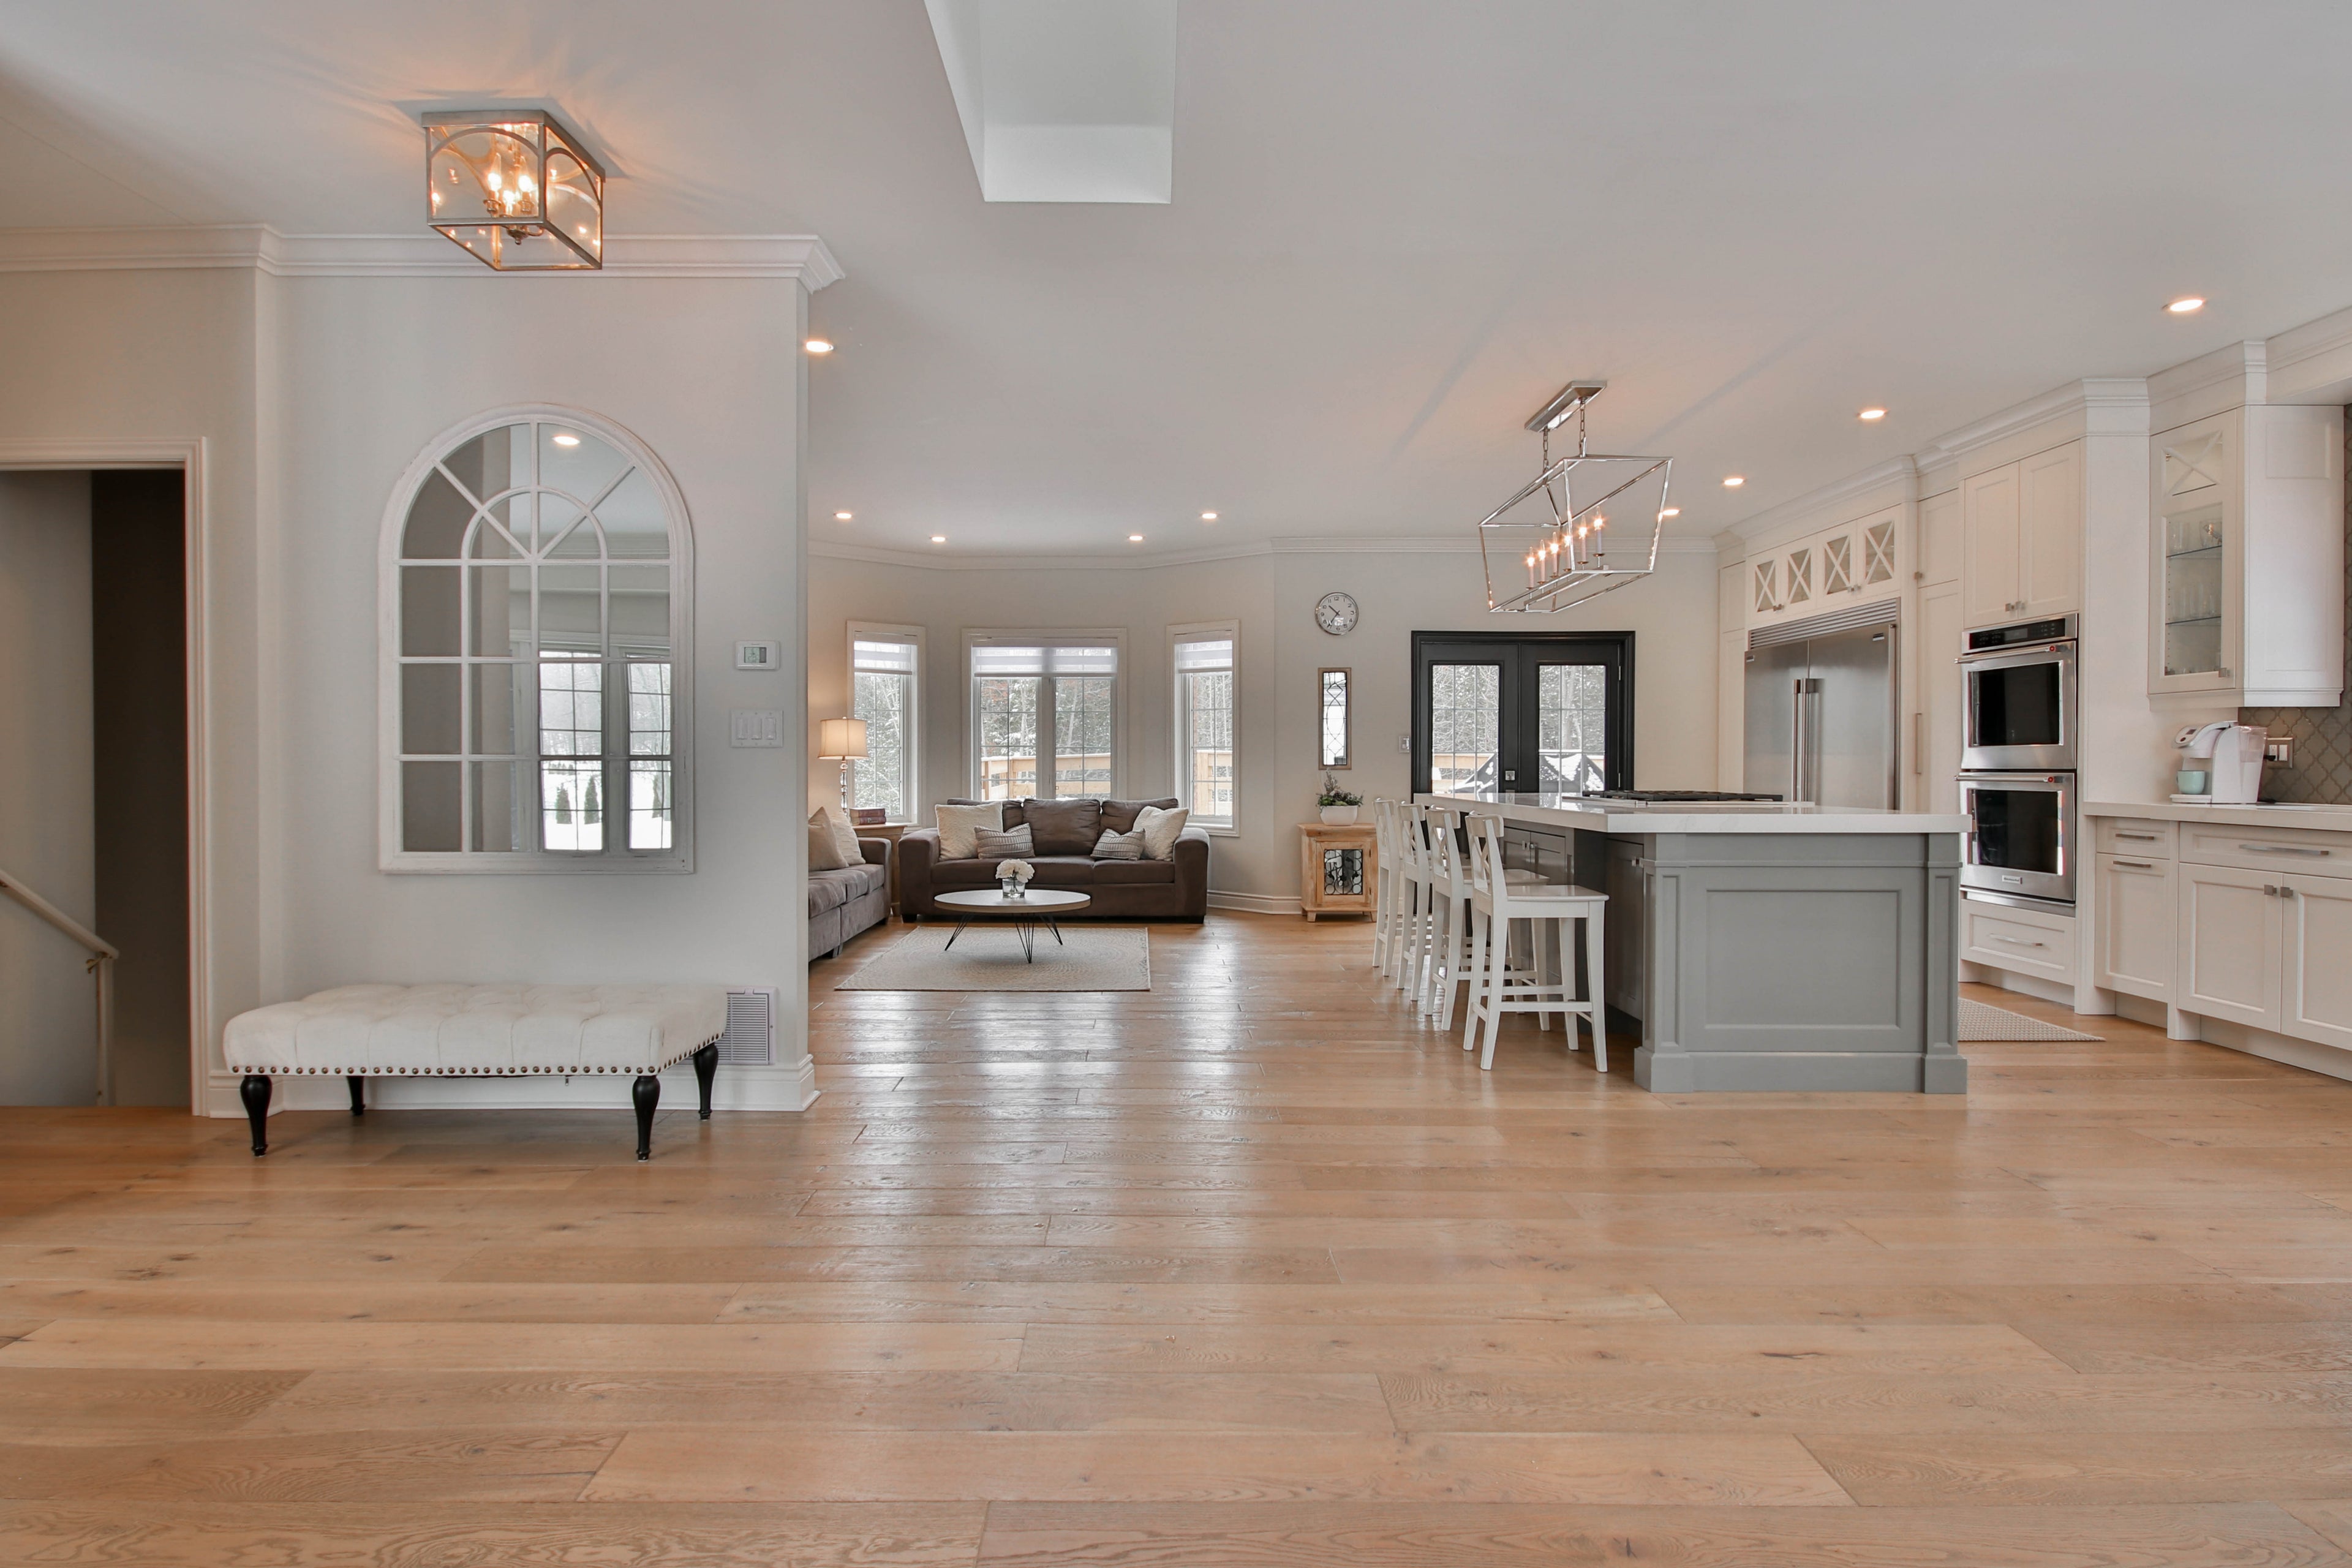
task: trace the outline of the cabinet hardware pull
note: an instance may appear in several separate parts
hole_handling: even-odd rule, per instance
[[[2291,887],[2282,886],[2280,889],[2280,898],[2284,899],[2291,899],[2297,896],[2295,889]]]
[[[2153,863],[2143,861],[2115,859],[2111,863],[2119,868],[2126,868],[2144,869],[2155,869]]]
[[[2277,897],[2279,889],[2274,885],[2264,885],[2263,890],[2266,897]]]
[[[2040,941],[2029,942],[1997,934],[1993,937],[1994,941],[2015,946],[2037,948],[2045,947],[2045,943]]]
[[[2329,849],[2304,847],[2242,843],[2237,846],[2239,849],[2252,852],[2328,858],[2332,853]]]
[[[2120,839],[2154,842],[2160,838],[2160,835],[2118,831],[2114,836]]]

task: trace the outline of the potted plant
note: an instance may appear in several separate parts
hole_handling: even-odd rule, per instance
[[[1334,773],[1326,772],[1323,792],[1319,797],[1320,819],[1326,825],[1343,826],[1356,824],[1362,798],[1360,795],[1345,791],[1339,786]]]
[[[1034,876],[1034,868],[1025,861],[1010,859],[999,863],[996,872],[1003,896],[1007,899],[1017,900],[1025,897],[1025,888]]]

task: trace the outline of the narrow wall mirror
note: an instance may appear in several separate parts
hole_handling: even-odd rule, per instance
[[[1351,767],[1351,671],[1347,668],[1328,668],[1318,670],[1319,736],[1318,766],[1327,769],[1344,769]]]

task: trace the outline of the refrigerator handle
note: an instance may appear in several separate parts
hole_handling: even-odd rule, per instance
[[[1792,794],[1797,801],[1815,805],[1819,784],[1819,708],[1821,682],[1818,678],[1799,677],[1795,679],[1792,705]]]

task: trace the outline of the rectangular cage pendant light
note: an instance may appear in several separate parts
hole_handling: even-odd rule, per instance
[[[1568,609],[1654,572],[1667,505],[1671,458],[1592,453],[1586,448],[1584,411],[1605,383],[1571,383],[1526,422],[1543,440],[1543,467],[1538,477],[1479,521],[1478,531],[1491,613],[1544,613]],[[1556,460],[1549,456],[1550,433],[1573,417],[1578,425],[1577,451]]]
[[[602,267],[604,171],[570,131],[545,110],[495,110],[434,112],[421,118],[427,137],[428,224],[492,268],[504,271],[594,270]]]

